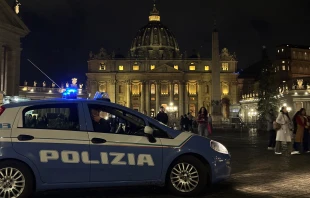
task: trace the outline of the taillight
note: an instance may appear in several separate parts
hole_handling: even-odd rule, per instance
[[[2,115],[5,110],[5,107],[4,106],[0,106],[0,117]]]

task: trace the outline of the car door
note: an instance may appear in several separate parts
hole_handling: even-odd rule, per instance
[[[89,151],[89,139],[86,130],[82,104],[78,103],[53,103],[43,104],[41,104],[32,106],[22,107],[20,109],[12,130],[12,143],[15,151],[31,160],[36,166],[40,173],[41,180],[46,183],[54,183],[89,182],[90,164],[86,159],[82,160],[81,156],[87,156]]]
[[[156,139],[156,142],[151,143],[150,141],[143,132],[143,128],[145,127],[146,121],[143,117],[138,116],[129,109],[123,108],[119,106],[115,107],[111,104],[113,106],[97,104],[84,104],[84,110],[86,114],[86,120],[88,124],[90,143],[90,150],[92,158],[95,162],[91,164],[91,173],[90,180],[93,182],[104,182],[127,181],[138,181],[157,180],[160,178],[162,170],[162,145],[160,139]],[[109,124],[111,126],[105,125],[98,132],[98,127],[94,127],[95,124],[90,112],[95,109],[101,111],[100,114]],[[130,127],[131,132],[128,131],[128,125],[132,124]]]

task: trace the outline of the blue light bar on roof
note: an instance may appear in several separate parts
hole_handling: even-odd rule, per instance
[[[77,99],[78,91],[77,89],[71,88],[67,88],[62,94],[63,98],[66,99]]]
[[[96,92],[94,96],[94,99],[97,100],[101,100],[110,102],[110,98],[108,94],[109,93],[103,92]]]

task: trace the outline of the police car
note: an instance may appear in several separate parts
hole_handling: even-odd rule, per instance
[[[97,93],[94,100],[74,99],[76,95],[74,90],[67,90],[64,94],[64,99],[30,101],[6,104],[0,107],[0,196],[5,198],[12,197],[20,198],[27,197],[36,191],[55,189],[83,188],[121,186],[150,185],[167,186],[173,193],[183,196],[194,196],[204,191],[205,187],[211,184],[228,178],[231,172],[229,151],[221,143],[187,132],[176,131],[151,118],[136,111],[117,104],[111,103],[106,94]]]

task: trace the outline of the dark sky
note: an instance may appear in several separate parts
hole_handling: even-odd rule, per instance
[[[101,46],[110,51],[120,48],[125,56],[137,31],[148,22],[148,16],[154,0],[20,0],[21,5],[21,17],[32,32],[22,41],[23,49],[21,67],[22,72],[21,81],[48,80],[25,60],[29,58],[54,79],[58,82],[70,80],[73,76],[84,80],[87,69],[87,62],[89,51],[97,52]],[[221,48],[226,47],[232,52],[236,52],[240,68],[244,68],[259,60],[261,56],[261,46],[266,44],[270,56],[274,57],[275,45],[286,44],[310,45],[310,14],[308,10],[310,6],[310,0],[247,0],[159,0],[157,6],[160,12],[162,22],[175,34],[181,50],[191,52],[194,48],[205,57],[211,57],[211,37],[214,13],[216,16]],[[7,0],[12,6],[15,0]]]

